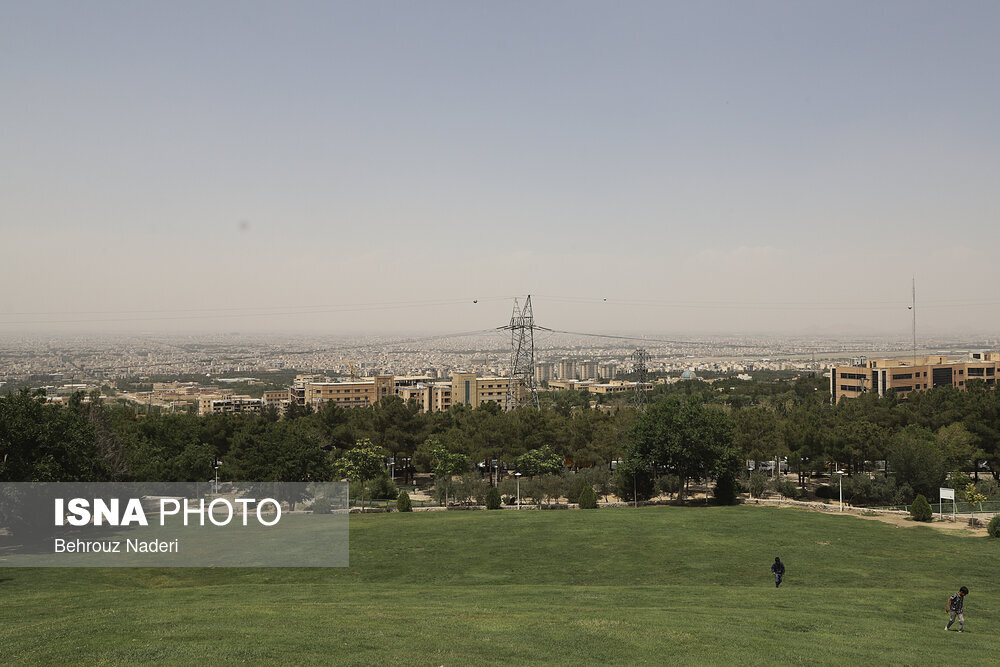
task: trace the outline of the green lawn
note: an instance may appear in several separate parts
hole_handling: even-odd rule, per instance
[[[462,665],[504,662],[516,664],[816,664],[997,664],[1000,540],[945,535],[926,527],[904,528],[848,517],[764,507],[700,508],[651,507],[572,511],[448,512],[351,516],[351,567],[332,569],[0,569],[0,663],[238,663]],[[966,633],[945,632],[945,599],[961,585],[968,585]],[[776,591],[768,569],[776,554],[787,564],[786,583]]]

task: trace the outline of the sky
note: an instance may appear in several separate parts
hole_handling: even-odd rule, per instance
[[[910,336],[912,281],[916,282],[918,332],[925,335],[995,333],[1000,325],[1000,187],[999,5],[994,2],[522,2],[254,2],[0,1],[0,336],[30,332],[272,333],[455,332],[497,327],[509,319],[513,297],[531,294],[537,323],[554,328],[602,332]]]

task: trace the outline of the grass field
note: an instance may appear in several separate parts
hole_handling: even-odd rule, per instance
[[[771,507],[680,508],[651,507],[572,511],[450,512],[351,516],[351,567],[334,569],[2,569],[0,577],[0,663],[202,663],[411,665],[544,664],[998,664],[1000,540],[945,535],[926,527],[900,528],[872,521]],[[961,585],[968,586],[965,633],[945,632],[945,599]],[[776,554],[787,564],[786,583],[776,591],[768,569]]]

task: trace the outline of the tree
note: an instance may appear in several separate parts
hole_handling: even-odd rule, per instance
[[[963,494],[967,503],[973,508],[972,517],[973,526],[975,523],[975,506],[978,505],[981,512],[982,510],[982,502],[988,498],[983,494],[979,493],[974,483],[969,483],[965,488]]]
[[[444,496],[444,503],[447,507],[449,483],[453,475],[461,474],[468,469],[469,457],[464,454],[449,452],[446,447],[437,440],[426,440],[422,446],[426,452],[435,476],[435,486],[444,482],[443,486],[445,491]]]
[[[32,393],[25,389],[0,397],[0,481],[26,482],[31,481],[106,481],[110,475],[110,470],[96,445],[94,427],[79,411],[45,403],[44,391]]]
[[[950,471],[965,470],[974,465],[974,461],[983,458],[983,454],[975,445],[975,436],[961,423],[954,423],[947,426],[941,427],[936,433],[938,445],[943,455],[946,468]]]
[[[643,464],[663,467],[677,474],[682,480],[699,479],[731,469],[739,456],[733,445],[734,426],[731,418],[719,409],[703,405],[698,397],[682,398],[678,396],[669,396],[649,407],[637,420],[631,432],[630,456]]]
[[[614,478],[615,483],[614,494],[623,501],[630,502],[645,501],[652,497],[655,490],[654,478],[650,470],[650,466],[637,456],[633,454],[628,456],[624,460],[619,462],[615,469]]]
[[[945,460],[933,433],[926,428],[910,425],[894,435],[890,443],[889,462],[900,484],[908,484],[916,493],[929,497],[936,497],[938,490],[945,478],[946,472]]]
[[[561,457],[551,451],[549,447],[546,445],[540,448],[531,450],[520,456],[515,459],[515,466],[518,471],[525,475],[531,476],[549,474],[556,474],[562,471],[563,467],[563,461]]]
[[[377,477],[383,472],[383,455],[381,450],[369,440],[365,439],[357,442],[354,448],[346,451],[336,462],[336,469],[341,476],[348,479],[364,483]],[[364,494],[362,490],[362,508],[364,508]]]
[[[737,496],[735,475],[730,472],[720,475],[717,479],[714,494],[717,501],[723,505],[734,505],[737,501]]]

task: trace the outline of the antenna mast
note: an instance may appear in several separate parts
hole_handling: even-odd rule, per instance
[[[912,326],[913,354],[913,364],[916,365],[916,319],[915,296],[915,276],[911,279],[912,281],[911,286],[912,292],[911,296]]]

